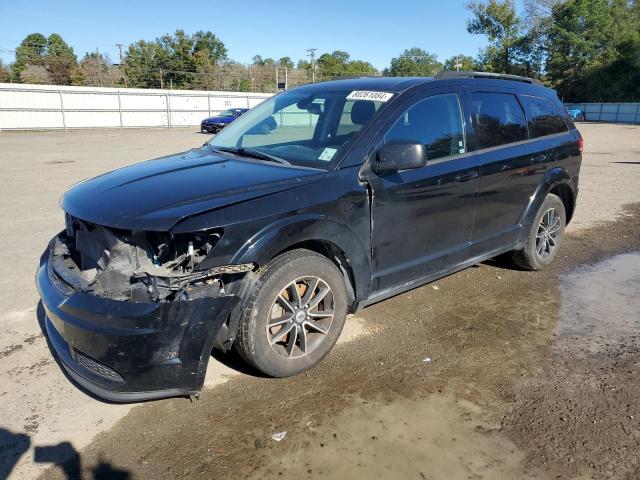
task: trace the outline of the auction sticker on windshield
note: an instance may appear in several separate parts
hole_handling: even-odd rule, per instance
[[[330,161],[333,157],[337,151],[337,149],[328,147],[323,150],[323,151],[319,157],[319,160],[326,161]]]
[[[389,100],[393,97],[393,93],[377,91],[353,91],[345,98],[348,100],[365,100],[385,102]]]

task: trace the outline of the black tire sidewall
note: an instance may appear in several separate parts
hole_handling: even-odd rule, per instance
[[[240,343],[240,353],[249,363],[265,374],[276,377],[281,377],[294,375],[312,367],[322,360],[331,350],[337,341],[342,331],[346,317],[347,305],[347,294],[342,274],[331,261],[320,255],[310,251],[296,250],[278,257],[272,262],[256,284],[249,307],[245,311],[241,322],[239,335],[243,336]],[[305,356],[293,359],[286,359],[277,355],[269,345],[266,333],[266,327],[272,303],[283,288],[294,280],[306,276],[317,276],[328,284],[334,296],[335,314],[329,331],[322,344]]]

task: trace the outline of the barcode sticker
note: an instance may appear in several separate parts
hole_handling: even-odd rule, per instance
[[[353,91],[345,98],[348,100],[368,100],[373,101],[386,102],[392,98],[394,94],[393,93],[377,91]]]

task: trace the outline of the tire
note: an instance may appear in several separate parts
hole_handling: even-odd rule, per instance
[[[515,264],[524,269],[534,271],[544,269],[552,263],[558,252],[564,235],[566,224],[566,212],[562,200],[554,194],[548,194],[535,217],[527,237],[525,246],[521,249],[512,253],[512,258]]]
[[[237,351],[244,360],[261,372],[272,377],[283,377],[295,375],[316,365],[327,355],[336,343],[344,325],[347,309],[347,294],[343,276],[337,267],[325,257],[309,250],[297,249],[278,256],[259,271],[259,278],[245,302],[234,344]],[[300,308],[314,303],[321,297],[320,303],[310,308]],[[326,289],[330,290],[322,296]]]

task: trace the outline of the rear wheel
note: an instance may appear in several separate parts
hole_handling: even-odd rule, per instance
[[[333,348],[343,328],[346,316],[347,298],[343,276],[336,266],[326,258],[314,252],[298,249],[286,253],[275,258],[262,271],[241,318],[235,346],[238,352],[248,363],[267,375],[281,377],[294,375],[314,366]]]
[[[517,265],[528,270],[540,270],[550,265],[556,256],[564,234],[566,225],[566,214],[563,202],[559,197],[553,194],[548,194],[536,216],[529,232],[525,246],[520,250],[513,252],[512,257]]]

